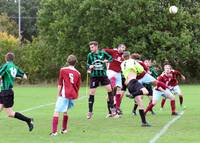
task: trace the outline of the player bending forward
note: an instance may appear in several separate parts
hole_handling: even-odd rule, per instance
[[[61,68],[60,70],[58,82],[58,96],[57,101],[55,107],[55,111],[53,115],[52,124],[52,131],[50,134],[51,136],[55,136],[59,133],[57,133],[57,129],[59,117],[59,113],[61,112],[63,113],[62,128],[61,132],[62,134],[67,133],[68,129],[68,120],[69,118],[66,111],[74,106],[74,100],[78,98],[78,92],[80,87],[81,77],[80,73],[74,68],[75,65],[77,61],[77,58],[73,55],[69,55],[67,59],[67,62],[68,66],[66,67]]]
[[[154,87],[153,92],[153,94],[152,103],[148,105],[148,106],[145,111],[145,115],[148,111],[152,110],[152,109],[156,104],[160,97],[161,96],[165,97],[166,98],[170,99],[171,103],[171,114],[174,115],[178,115],[175,111],[175,98],[168,88],[164,83],[160,82],[159,81],[156,87]]]
[[[142,98],[143,95],[147,95],[148,93],[147,89],[140,83],[138,82],[136,78],[137,76],[137,68],[138,62],[136,60],[132,59],[130,59],[130,53],[128,52],[124,52],[123,57],[126,60],[122,62],[121,67],[123,74],[126,80],[126,83],[128,87],[128,89],[130,93],[133,97],[137,103],[138,104],[139,112],[141,119],[143,128],[144,127],[146,127],[151,126],[146,122],[146,118],[145,116],[143,103]]]

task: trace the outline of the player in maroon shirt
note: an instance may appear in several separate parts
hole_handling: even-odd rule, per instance
[[[68,122],[68,118],[69,118],[66,111],[74,106],[74,100],[78,98],[78,93],[80,86],[81,80],[81,76],[79,72],[74,67],[77,61],[77,58],[73,55],[69,55],[67,59],[67,62],[68,66],[66,67],[61,68],[60,70],[58,82],[58,97],[56,102],[55,109],[52,121],[52,132],[49,134],[52,136],[56,136],[57,134],[57,130],[59,115],[59,113],[63,113],[62,128],[61,132],[62,134],[67,133]]]
[[[177,78],[180,77],[183,79],[181,80],[185,80],[185,76],[180,72],[176,70],[173,70],[170,64],[166,64],[165,66],[164,64],[164,71],[158,78],[158,80],[163,82],[169,87],[171,92],[176,95],[179,96],[180,105],[182,108],[183,102],[183,95],[178,84],[178,82]],[[163,98],[161,104],[161,108],[163,108],[166,100],[167,99]]]
[[[123,60],[122,55],[125,50],[126,50],[126,46],[123,44],[119,44],[117,48],[118,49],[114,49],[106,48],[103,50],[108,53],[112,56],[113,60],[113,61],[109,63],[107,73],[108,77],[111,82],[111,84],[113,88],[115,96],[115,102],[117,113],[120,115],[122,113],[120,107],[122,96],[120,95],[122,95],[121,91],[122,85],[121,67],[120,66]],[[107,116],[107,117],[111,117],[111,112],[109,106],[109,101],[107,101],[107,102],[109,113]]]
[[[152,103],[148,105],[148,106],[145,111],[145,115],[148,111],[152,110],[152,109],[156,104],[160,97],[161,96],[166,97],[164,98],[169,98],[171,102],[171,115],[178,115],[178,113],[176,113],[175,108],[175,98],[171,92],[170,91],[168,87],[162,82],[158,81],[156,87],[154,87],[153,92],[153,94]]]

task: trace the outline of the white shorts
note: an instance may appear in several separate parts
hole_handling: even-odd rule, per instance
[[[179,85],[177,85],[175,86],[171,88],[170,87],[170,91],[174,94],[178,96],[181,95],[181,91]]]
[[[60,95],[57,99],[55,107],[55,112],[68,112],[66,111],[74,106],[74,100],[73,99],[69,99],[61,96]]]
[[[164,92],[153,89],[153,99],[151,100],[155,101],[156,100],[157,102],[162,95],[164,98],[168,98],[167,97],[164,93]],[[169,89],[166,89],[167,93],[168,92],[172,97],[173,95]]]
[[[112,70],[107,70],[107,75],[109,80],[111,80],[113,78],[115,78],[115,83],[112,83],[116,86],[117,86],[121,88],[122,86],[122,80],[121,73],[116,72]],[[111,81],[111,82],[112,82],[113,81]]]
[[[142,78],[138,80],[141,84],[148,84],[153,82],[157,80],[156,79],[148,73],[146,73]]]

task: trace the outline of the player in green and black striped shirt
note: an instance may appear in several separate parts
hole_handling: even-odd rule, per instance
[[[92,41],[89,43],[90,51],[92,51],[88,54],[87,61],[87,67],[90,72],[90,93],[88,101],[89,103],[89,111],[87,117],[89,119],[91,119],[93,114],[94,94],[95,96],[96,89],[99,85],[100,84],[103,86],[105,86],[108,93],[108,98],[110,102],[110,107],[112,112],[112,116],[115,117],[119,116],[117,115],[113,105],[114,103],[113,97],[112,90],[109,79],[108,79],[106,71],[107,71],[106,64],[112,61],[112,56],[105,52],[106,51],[100,50],[98,48],[98,42],[94,41]]]
[[[10,52],[5,55],[5,58],[6,62],[0,69],[0,74],[1,86],[0,103],[0,111],[4,108],[9,117],[16,118],[25,122],[26,122],[29,128],[29,131],[32,131],[33,127],[33,119],[25,116],[18,112],[14,112],[12,108],[12,107],[14,104],[14,94],[13,90],[12,90],[15,78],[22,78],[27,79],[27,77],[25,73],[16,66],[13,62],[14,58],[14,54]]]

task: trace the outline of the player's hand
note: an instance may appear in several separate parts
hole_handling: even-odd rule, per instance
[[[27,80],[28,78],[26,74],[24,74],[23,77],[23,79]]]
[[[181,79],[185,81],[186,78],[184,78],[186,77],[182,75],[181,77],[183,78]]]
[[[91,71],[94,67],[94,65],[90,65],[89,68]]]
[[[108,63],[108,60],[105,59],[103,62],[104,63]]]

